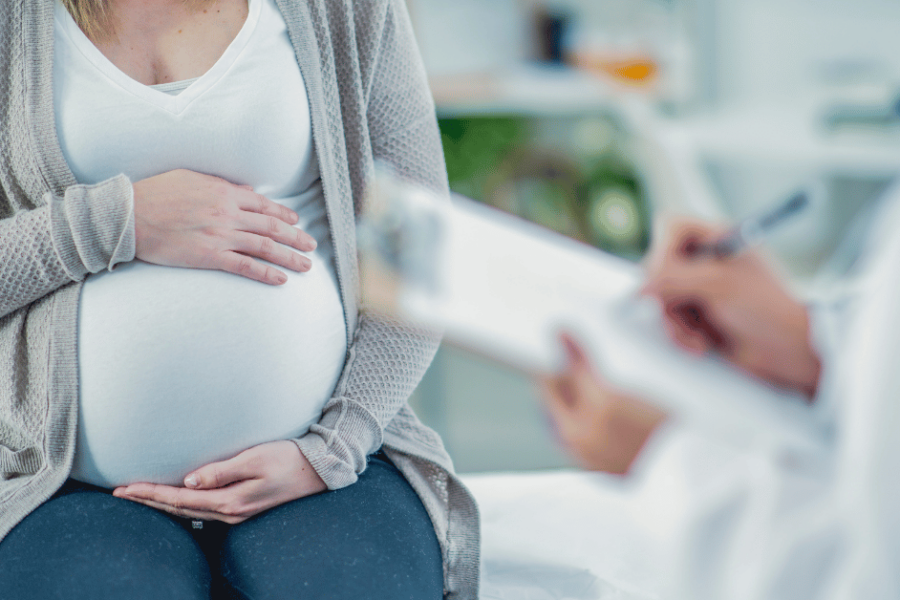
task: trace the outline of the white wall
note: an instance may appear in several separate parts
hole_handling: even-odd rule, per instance
[[[434,74],[481,73],[505,69],[522,60],[528,51],[528,18],[519,0],[407,0],[422,55],[429,73]]]
[[[763,99],[780,100],[808,90],[812,87],[833,86],[841,79],[847,84],[880,83],[900,87],[900,2],[889,0],[718,0],[714,3],[719,12],[717,42],[721,50],[717,68],[721,98],[724,102]]]

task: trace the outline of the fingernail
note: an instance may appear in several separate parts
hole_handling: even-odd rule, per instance
[[[281,275],[277,276],[276,280],[278,284],[283,284],[287,282],[287,277],[284,275]]]
[[[185,486],[193,488],[198,487],[200,483],[199,477],[195,474],[191,474],[185,478]],[[283,283],[287,278],[278,278]]]

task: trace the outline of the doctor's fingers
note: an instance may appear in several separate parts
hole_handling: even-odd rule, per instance
[[[562,425],[570,421],[578,421],[583,420],[585,416],[603,407],[610,392],[609,385],[585,364],[568,365],[564,372],[556,376],[543,378],[539,381],[540,389],[546,408],[553,419]]]
[[[656,299],[663,312],[663,316],[668,320],[682,316],[681,311],[686,307],[691,307],[695,313],[701,313],[710,318],[718,309],[719,305],[727,301],[725,294],[728,286],[715,275],[704,271],[680,269],[676,272],[666,274],[656,279],[647,282],[641,290],[641,294]]]
[[[580,410],[576,399],[571,395],[572,389],[570,383],[561,377],[541,379],[540,383],[543,407],[554,438],[559,445],[565,448],[569,448],[575,438],[582,437],[578,428],[586,426],[586,421],[583,417],[584,410]]]
[[[650,278],[670,268],[671,264],[694,259],[699,247],[703,245],[714,243],[727,230],[724,226],[701,221],[682,218],[669,218],[658,222],[654,229],[659,233],[653,237],[650,249],[644,262],[645,270]]]
[[[655,298],[660,304],[666,332],[678,345],[695,354],[701,354],[711,349],[721,349],[727,340],[724,334],[725,314],[733,300],[735,278],[730,266],[705,261],[695,264],[687,263],[675,265],[666,272],[646,283],[641,293]]]
[[[702,304],[690,302],[682,303],[671,302],[664,304],[663,326],[668,336],[681,348],[695,355],[702,355],[713,350],[723,351],[727,346],[726,337],[721,328],[709,314]]]
[[[587,352],[571,334],[565,332],[560,335],[560,341],[564,350],[566,358],[565,370],[556,380],[556,388],[559,394],[570,407],[576,408],[585,402],[596,403],[601,401],[609,385],[599,373],[593,360]]]

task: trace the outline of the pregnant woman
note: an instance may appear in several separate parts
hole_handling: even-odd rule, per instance
[[[359,305],[354,219],[362,209],[364,183],[376,160],[385,160],[401,175],[446,193],[446,178],[433,108],[403,0],[10,0],[0,3],[0,585],[0,598],[181,598],[478,599],[478,525],[475,504],[456,476],[438,437],[417,420],[406,402],[437,348],[436,336],[372,314]]]

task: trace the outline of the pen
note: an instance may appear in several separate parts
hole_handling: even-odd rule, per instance
[[[763,214],[745,219],[727,231],[718,241],[708,244],[698,244],[692,248],[691,255],[695,257],[708,255],[719,259],[732,257],[761,242],[767,235],[781,224],[807,207],[809,203],[809,198],[806,191],[800,191],[790,197],[783,203]]]

